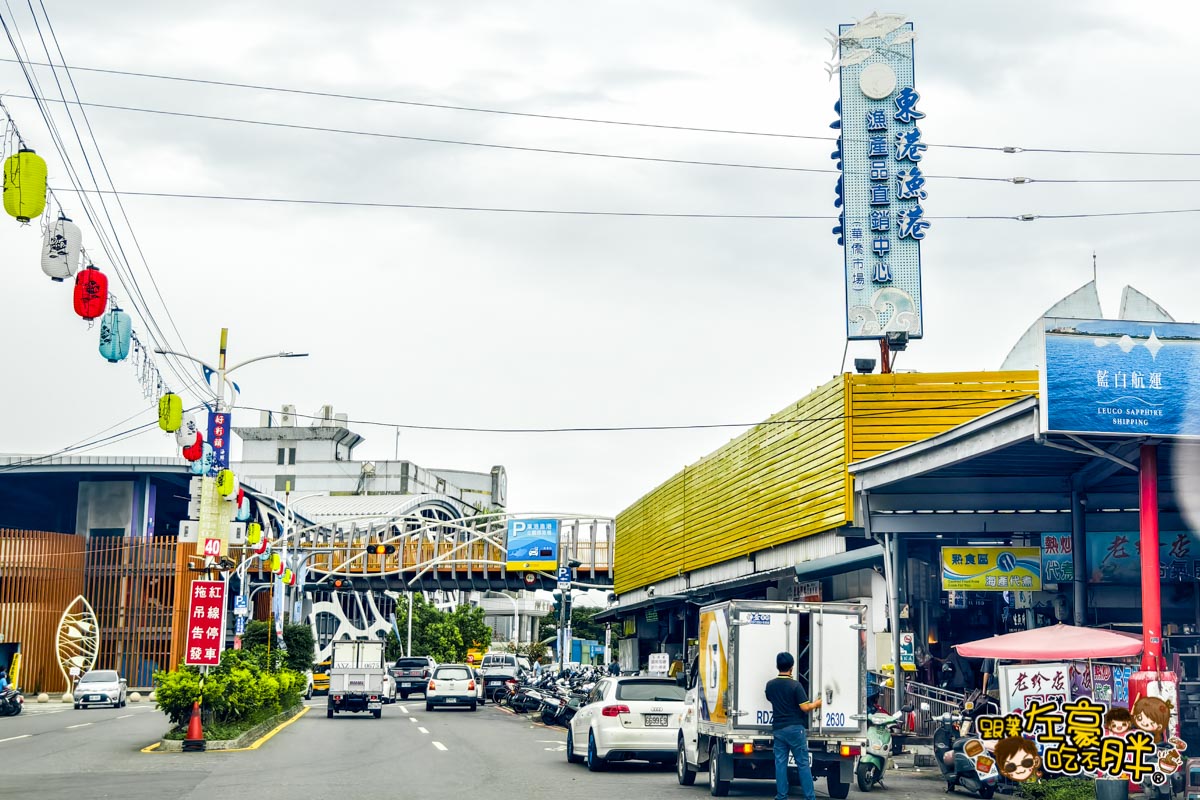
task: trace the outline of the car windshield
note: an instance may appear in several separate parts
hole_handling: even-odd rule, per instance
[[[116,671],[94,671],[88,673],[82,677],[80,683],[114,683],[118,681],[118,677]]]
[[[515,665],[515,660],[509,656],[485,656],[483,663],[483,667],[510,666]]]
[[[396,661],[395,667],[408,669],[415,668],[424,668],[428,666],[428,660],[424,658],[401,658]]]
[[[446,667],[438,669],[435,675],[435,679],[450,680],[465,680],[471,677],[469,670],[464,667]]]
[[[632,681],[617,683],[616,699],[628,701],[658,701],[662,702],[675,701],[683,701],[686,693],[684,689],[671,681]]]

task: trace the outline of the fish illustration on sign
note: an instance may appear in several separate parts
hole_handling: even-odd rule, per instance
[[[903,31],[889,42],[889,46],[893,46],[903,44],[914,41],[917,37],[915,31],[909,30],[907,31]]]
[[[858,22],[838,38],[842,41],[857,41],[875,38],[882,38],[903,25],[906,20],[906,16],[901,14],[880,14],[874,12],[866,18]]]
[[[873,55],[875,51],[870,48],[864,48],[852,51],[843,57],[838,61],[831,63],[826,63],[825,68],[831,81],[834,74],[843,68],[859,64],[865,61]]]

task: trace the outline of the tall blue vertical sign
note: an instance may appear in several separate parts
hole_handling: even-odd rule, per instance
[[[849,339],[880,339],[892,332],[903,332],[913,339],[923,336],[920,263],[920,245],[930,225],[922,202],[926,199],[924,164],[925,145],[919,123],[926,116],[918,107],[920,98],[914,87],[914,26],[900,15],[873,14],[860,22],[840,25],[838,38],[830,40],[839,61],[826,67],[840,76],[840,101],[834,106],[840,117],[830,126],[840,131],[837,147],[832,156],[841,171],[836,188],[835,206],[841,209],[839,224],[833,231],[844,251],[847,307],[847,335]]]

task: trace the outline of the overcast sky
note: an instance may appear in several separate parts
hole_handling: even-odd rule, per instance
[[[307,361],[263,361],[238,374],[243,404],[313,413],[326,402],[355,419],[439,426],[528,427],[708,424],[759,421],[840,372],[845,333],[841,254],[831,233],[834,176],[516,152],[90,109],[89,118],[117,187],[125,190],[401,203],[624,211],[829,215],[818,221],[589,217],[281,205],[128,197],[124,207],[182,338],[193,353],[215,361],[220,326],[228,326],[231,362],[282,349],[311,352]],[[826,73],[825,31],[875,9],[838,3],[759,1],[291,3],[45,2],[68,64],[533,113],[768,132],[829,135],[838,88]],[[917,79],[926,142],[945,144],[1162,151],[1196,151],[1199,11],[1192,3],[912,2],[901,8],[916,24]],[[923,247],[926,338],[901,355],[898,367],[920,371],[996,369],[1020,334],[1057,299],[1091,279],[1094,249],[1105,310],[1115,316],[1122,286],[1131,282],[1182,321],[1195,321],[1200,272],[1193,267],[1197,214],[1032,222],[935,220]],[[83,101],[423,137],[668,158],[829,168],[832,142],[622,127],[273,93],[73,71]],[[154,418],[129,365],[103,362],[90,329],[71,311],[70,284],[53,284],[39,270],[40,233],[4,217],[0,238],[8,342],[0,407],[0,452],[43,453],[83,440],[131,416],[111,434]],[[479,470],[505,464],[513,510],[615,514],[678,470],[737,435],[731,430],[520,435],[400,431],[400,455],[423,466]],[[930,216],[1196,209],[1196,184],[1012,184],[938,180],[928,184]],[[922,165],[930,174],[1049,178],[1200,178],[1200,158],[1029,154],[931,147]],[[6,98],[28,144],[47,158],[52,186],[68,187],[65,168],[32,101]],[[175,455],[172,439],[155,430],[95,453]],[[366,437],[359,458],[392,458],[395,429],[354,425]],[[123,225],[120,238],[161,326],[178,342]],[[36,60],[45,60],[28,8],[16,8],[15,27]],[[84,229],[85,245],[102,255],[78,198],[63,190],[62,203]],[[30,94],[17,66],[0,62],[0,92]],[[78,170],[87,170],[61,106],[52,107]],[[59,92],[48,71],[41,70],[46,95]],[[236,423],[254,423],[258,412],[240,411]],[[849,355],[876,354],[862,342]]]

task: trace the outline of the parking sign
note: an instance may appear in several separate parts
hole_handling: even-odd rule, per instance
[[[557,588],[560,590],[569,590],[572,578],[570,567],[565,565],[559,567],[557,581]]]

